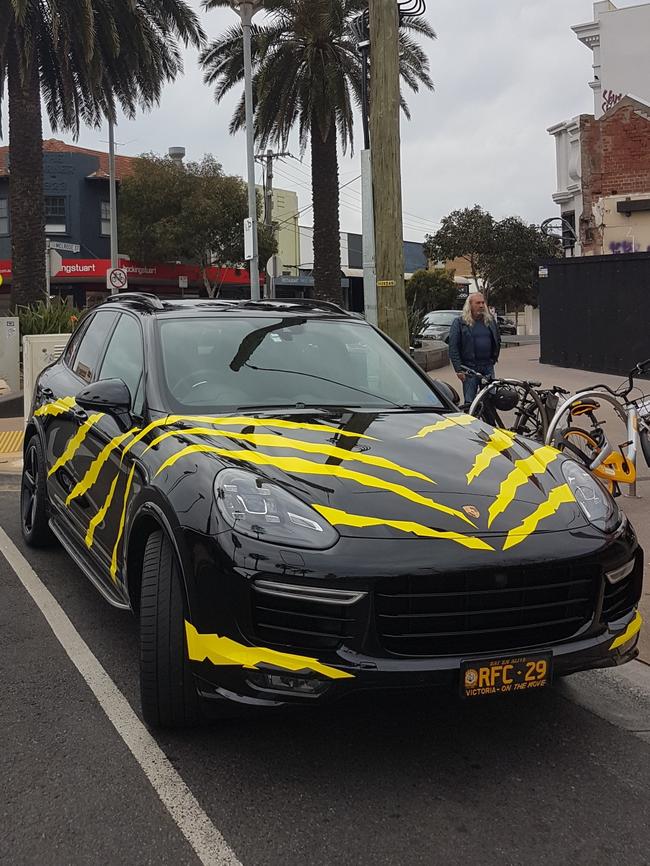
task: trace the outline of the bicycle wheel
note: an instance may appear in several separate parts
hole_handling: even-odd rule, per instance
[[[477,418],[494,427],[503,427],[503,423],[496,411],[489,386],[487,386],[480,391],[472,403],[468,410],[470,414]]]
[[[521,384],[515,387],[519,394],[519,403],[515,411],[514,421],[510,429],[522,436],[543,441],[548,429],[548,422],[545,407],[540,397],[534,389],[528,385]]]

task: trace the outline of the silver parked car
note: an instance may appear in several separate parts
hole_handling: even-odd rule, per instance
[[[443,341],[448,344],[450,329],[454,319],[461,315],[461,310],[437,310],[427,314],[425,327],[420,338],[426,339]]]

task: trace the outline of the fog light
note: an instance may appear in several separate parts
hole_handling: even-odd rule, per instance
[[[327,689],[329,683],[313,678],[307,678],[296,676],[291,674],[271,673],[264,671],[255,671],[249,675],[249,683],[255,687],[278,692],[289,692],[293,694],[313,696],[320,694]]]
[[[631,574],[635,566],[635,560],[632,560],[621,567],[614,570],[607,572],[606,573],[607,580],[612,584],[616,584],[618,583]]]

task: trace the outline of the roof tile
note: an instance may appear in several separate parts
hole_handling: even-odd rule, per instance
[[[98,170],[92,176],[96,178],[104,176],[108,177],[109,167],[109,157],[108,153],[103,152],[68,144],[58,139],[48,139],[43,141],[43,151],[49,153],[78,153],[97,157],[99,164]],[[132,176],[138,157],[116,156],[116,175],[118,180]],[[0,176],[8,176],[8,162],[9,146],[0,147]]]

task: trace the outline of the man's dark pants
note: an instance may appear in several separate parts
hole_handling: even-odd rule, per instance
[[[480,378],[467,374],[463,387],[465,407],[468,409],[479,391],[480,385]],[[476,363],[474,369],[483,375],[493,378],[495,372],[493,363],[488,362],[486,363]]]

